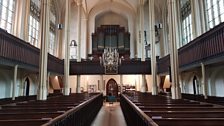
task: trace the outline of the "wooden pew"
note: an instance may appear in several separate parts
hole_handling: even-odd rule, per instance
[[[159,119],[152,119],[160,126],[224,126],[224,119],[222,118],[163,118]]]
[[[184,111],[182,112],[187,111],[196,111],[200,110],[207,111],[224,111],[224,108],[214,107],[166,107],[154,106],[156,107],[141,108],[141,110],[146,111],[150,111],[148,112],[153,111]]]
[[[153,96],[149,94],[143,93],[145,94],[137,93],[137,95],[129,97],[133,103],[154,121],[160,126],[220,126],[224,125],[224,107],[218,106],[211,104],[207,103],[203,103],[196,101],[192,101],[184,99],[177,100],[173,100],[170,98],[166,96]]]
[[[68,107],[60,106],[61,107],[53,108],[8,108],[0,109],[0,113],[6,113],[21,112],[26,113],[41,112],[62,112],[67,111],[72,108]]]
[[[199,111],[183,111],[185,112],[181,111],[158,111],[144,112],[153,119],[156,118],[178,118],[176,117],[181,118],[223,118],[224,116],[224,111],[201,111],[197,110]]]
[[[45,123],[46,123],[51,119],[30,119],[18,120],[15,119],[11,120],[0,120],[0,125],[3,126],[40,126]]]
[[[9,120],[18,119],[16,120],[22,119],[20,120],[29,119],[36,119],[49,118],[51,119],[56,117],[64,113],[65,112],[37,112],[27,113],[19,112],[15,113],[15,112],[13,113],[0,113],[0,120]]]

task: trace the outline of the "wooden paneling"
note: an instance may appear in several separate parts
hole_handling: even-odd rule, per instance
[[[81,62],[71,61],[70,64],[70,74],[72,75],[89,74],[104,74],[105,71],[103,66],[101,65],[99,61],[85,61]],[[151,74],[151,72],[150,61],[140,62],[142,61],[122,61],[122,63],[119,67],[118,72],[118,74]]]
[[[37,70],[39,67],[39,57],[40,51],[39,49],[20,39],[12,35],[1,29],[0,30],[0,57],[1,61],[6,61],[11,63],[9,64],[19,64],[21,68],[22,67],[27,68],[27,67],[30,68]],[[63,61],[49,54],[48,55],[48,70],[51,72],[60,73],[58,74],[63,74]]]
[[[178,50],[179,60],[179,64],[180,68],[186,67],[190,67],[192,65],[198,64],[202,62],[206,62],[206,61],[220,57],[222,57],[224,54],[224,23],[221,23],[221,24],[215,27],[209,31],[205,33],[189,43],[182,47]],[[161,58],[158,63],[158,69],[159,69],[158,73],[161,73],[168,72],[167,66],[171,65],[170,64],[168,56]]]

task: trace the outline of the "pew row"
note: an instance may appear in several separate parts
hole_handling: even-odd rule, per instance
[[[129,113],[134,113],[134,111],[138,110],[145,114],[151,120],[157,125],[162,126],[224,126],[224,107],[219,105],[216,105],[208,103],[189,100],[184,99],[174,100],[169,97],[165,96],[152,96],[151,94],[143,93],[139,93],[137,92],[133,94],[122,94],[122,102],[128,102],[131,107],[136,109]],[[125,118],[129,118],[129,119],[125,119],[130,122],[128,123],[133,123],[134,118],[134,114],[129,116],[133,116],[131,121],[130,119],[131,117],[126,117],[125,115]],[[140,115],[138,115],[138,118],[142,118],[143,121],[145,119]],[[124,115],[128,113],[126,109],[125,111],[124,109]],[[145,124],[141,126],[147,126],[149,125]]]
[[[77,126],[86,125],[90,125],[90,124],[93,120],[102,106],[103,103],[102,94],[98,94],[88,95],[84,94],[72,94],[69,96],[62,96],[51,98],[45,101],[37,101],[35,100],[3,105],[0,108],[0,125],[3,126],[29,126],[27,125],[34,126],[69,126],[73,125]]]

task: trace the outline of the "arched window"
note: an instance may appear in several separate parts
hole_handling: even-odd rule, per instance
[[[184,1],[181,1],[181,14],[182,28],[182,36],[183,34],[182,41],[182,45],[180,46],[182,46],[188,43],[192,40],[193,36],[192,31],[192,22],[191,7],[190,2],[189,0],[184,3],[182,3]]]
[[[51,0],[50,5],[51,3],[50,12],[50,28],[49,37],[50,35],[49,39],[50,37],[49,44],[49,53],[53,55],[55,54],[56,50],[56,9],[55,2],[52,0]]]
[[[224,22],[224,0],[206,0],[205,4],[206,10],[205,10],[207,15],[207,19],[208,29],[210,29],[219,24],[222,22]]]
[[[7,30],[7,32],[12,33],[13,31],[13,23],[14,19],[15,15],[14,17],[15,7],[15,0],[0,0],[0,27],[3,29]]]
[[[77,44],[75,40],[72,40],[70,43],[70,59],[77,59]]]
[[[27,41],[31,42],[29,43],[37,47],[39,46],[38,40],[39,34],[40,18],[40,11],[41,11],[40,7],[41,1],[39,0],[31,0],[30,3],[30,9],[29,24],[29,40]]]

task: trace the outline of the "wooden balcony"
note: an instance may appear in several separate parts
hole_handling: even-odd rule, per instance
[[[17,64],[18,64],[20,68],[23,68],[28,69],[34,71],[38,71],[39,65],[39,57],[40,51],[39,49],[24,41],[12,35],[1,29],[0,30],[0,64],[9,66],[13,66]],[[49,54],[48,55],[48,71],[51,72],[61,74],[63,74],[63,60],[57,58]]]
[[[181,70],[185,70],[196,67],[200,66],[201,61],[202,62],[207,65],[210,64],[218,63],[222,63],[224,60],[223,55],[224,57],[224,23],[221,23],[221,24],[217,26],[200,36],[189,43],[182,47],[178,50],[179,60],[179,65]],[[170,60],[169,55],[158,60],[158,73],[163,73],[168,72],[168,68],[170,65]]]
[[[100,61],[81,61],[83,62],[70,61],[70,75],[80,75],[85,74],[89,75],[98,74],[104,74],[105,72],[104,65],[103,67],[100,63]],[[118,74],[151,74],[151,67],[150,60],[144,61],[144,62],[136,60],[124,60],[126,61],[122,61],[121,65],[119,65],[118,72]]]

